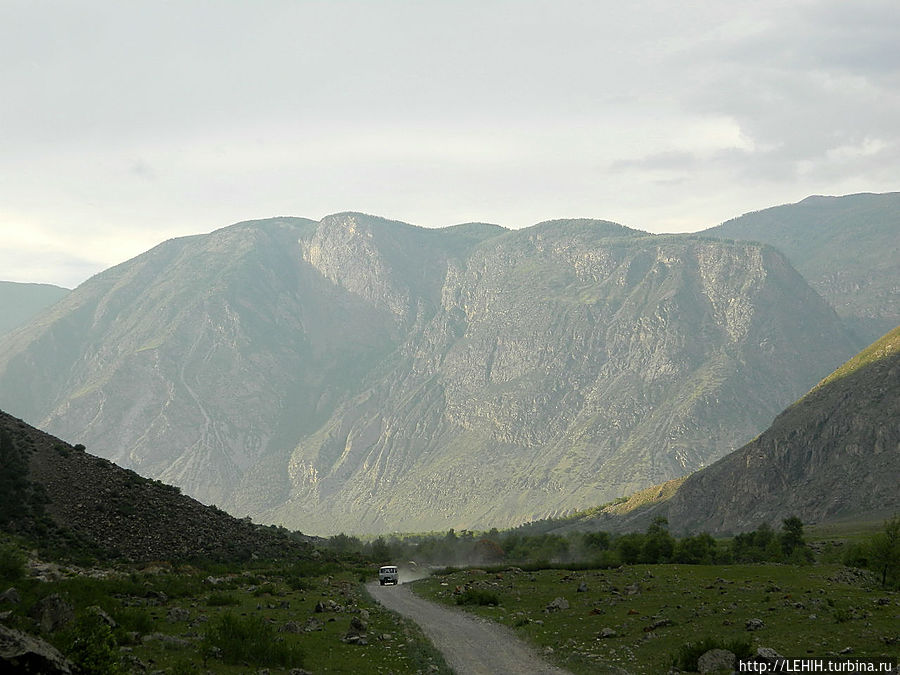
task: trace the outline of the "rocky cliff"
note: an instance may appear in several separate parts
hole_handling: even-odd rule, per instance
[[[666,517],[672,532],[694,534],[704,531],[719,535],[752,530],[765,523],[777,528],[786,517],[797,516],[807,524],[843,519],[866,521],[888,518],[900,511],[900,494],[897,489],[897,478],[900,474],[900,326],[851,359],[778,416],[768,430],[742,448],[690,476],[634,494],[628,501],[610,506],[599,513],[563,525],[560,529],[624,531],[642,530],[657,517]]]
[[[429,230],[359,214],[336,214],[319,222],[288,218],[242,223],[207,235],[170,241],[83,284],[40,320],[0,343],[0,405],[127,467],[182,487],[190,494],[235,513],[318,533],[500,526],[594,504],[696,469],[743,445],[782,408],[858,349],[833,311],[776,250],[760,244],[725,242],[689,236],[653,236],[603,221],[554,221],[513,232],[483,223]]]
[[[849,327],[858,333],[865,344],[872,342],[900,323],[900,193],[858,194],[839,197],[812,196],[799,202],[750,213],[703,232],[707,236],[765,242],[781,250],[794,266],[846,321]]]
[[[900,327],[885,336],[776,418],[771,428],[747,446],[688,478],[666,505],[670,522],[681,531],[735,532],[752,529],[764,522],[775,524],[794,514],[809,523],[851,516],[894,515],[900,508],[897,480],[900,475]]]

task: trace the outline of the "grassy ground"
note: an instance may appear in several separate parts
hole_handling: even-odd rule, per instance
[[[321,570],[274,567],[201,569],[163,565],[121,571],[102,580],[81,573],[45,583],[28,577],[4,585],[0,592],[13,585],[21,596],[20,602],[3,605],[2,610],[13,610],[3,624],[42,636],[71,656],[78,637],[96,645],[104,642],[88,626],[97,612],[88,608],[98,605],[116,624],[106,637],[116,658],[121,654],[125,672],[159,671],[184,675],[192,673],[247,673],[266,668],[273,675],[301,667],[315,673],[449,673],[444,661],[415,626],[375,604],[362,588],[360,571]],[[32,610],[42,598],[57,593],[74,609],[75,618],[62,628],[41,631]],[[343,641],[355,618],[365,621],[366,644],[349,644]]]
[[[607,570],[568,571],[562,570],[523,571],[512,568],[500,571],[460,571],[415,582],[417,594],[453,606],[457,597],[479,598],[484,604],[464,604],[463,609],[506,625],[560,665],[576,673],[603,673],[603,664],[616,664],[633,673],[665,673],[682,646],[706,637],[749,643],[750,648],[771,647],[785,656],[798,657],[835,655],[850,647],[854,656],[897,656],[900,651],[900,594],[869,585],[867,578],[839,565],[802,566],[764,564],[716,566],[670,565],[639,565]],[[545,610],[557,597],[566,599],[569,609]],[[763,627],[748,631],[747,621],[760,618]],[[605,628],[615,636],[600,637]],[[485,604],[495,598],[499,605]]]

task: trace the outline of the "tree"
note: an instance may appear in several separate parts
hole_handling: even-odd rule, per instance
[[[805,539],[803,533],[803,522],[796,516],[792,516],[783,520],[782,530],[779,537],[782,552],[787,559],[797,562],[811,561],[812,557],[811,551],[807,550]]]
[[[675,562],[691,564],[711,564],[715,555],[716,543],[712,536],[707,533],[702,533],[697,535],[683,538],[677,542],[673,558]]]
[[[887,586],[889,579],[896,583],[900,574],[900,516],[895,516],[884,523],[883,530],[875,534],[869,542],[869,564],[874,571],[880,572],[882,586]]]
[[[670,561],[672,557],[675,547],[675,540],[669,533],[667,529],[668,521],[663,517],[656,517],[647,530],[642,547],[641,556],[641,561],[647,563],[661,563]]]
[[[372,543],[372,558],[381,564],[388,562],[391,557],[391,551],[383,537],[377,537]]]

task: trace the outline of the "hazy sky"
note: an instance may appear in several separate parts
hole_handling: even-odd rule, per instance
[[[516,228],[559,217],[596,217],[655,232],[700,230],[742,213],[819,194],[900,190],[900,3],[895,0],[752,1],[438,1],[171,0],[0,0],[0,279],[73,285],[170,237],[210,231],[240,220],[287,214],[317,219],[337,211],[361,211],[433,228],[477,219]]]

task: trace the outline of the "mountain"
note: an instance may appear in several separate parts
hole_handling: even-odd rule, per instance
[[[311,551],[310,540],[300,535],[254,525],[180,494],[178,489],[140,476],[85,452],[82,446],[72,446],[0,411],[0,464],[3,468],[0,484],[4,498],[0,511],[0,531],[27,536],[31,541],[56,550],[91,551],[97,555],[143,561],[197,558],[225,560],[248,559],[252,556],[281,557],[286,555],[307,556]]]
[[[808,524],[850,518],[866,520],[886,518],[900,512],[900,494],[897,490],[897,478],[900,474],[900,326],[851,359],[777,417],[769,429],[742,448],[686,478],[650,489],[563,529],[641,530],[656,517],[665,517],[674,532],[727,534],[754,529],[764,522],[777,528],[784,518],[796,515]]]
[[[743,445],[791,401],[859,349],[834,312],[777,251],[763,244],[730,242],[685,235],[655,236],[603,221],[555,220],[517,231],[476,223],[435,230],[346,212],[315,221],[287,218],[245,222],[204,235],[171,240],[88,281],[29,326],[0,342],[0,406],[136,471],[182,487],[192,496],[235,513],[316,533],[505,526],[601,502],[694,470]]]
[[[839,197],[813,196],[798,203],[771,208],[741,216],[703,232],[705,236],[765,242],[786,254],[791,263],[836,310],[861,337],[864,345],[870,343],[900,323],[900,192],[882,194],[857,194]]]
[[[47,284],[20,283],[4,281],[0,281],[0,336],[10,332],[26,323],[32,318],[68,294],[70,290]]]

